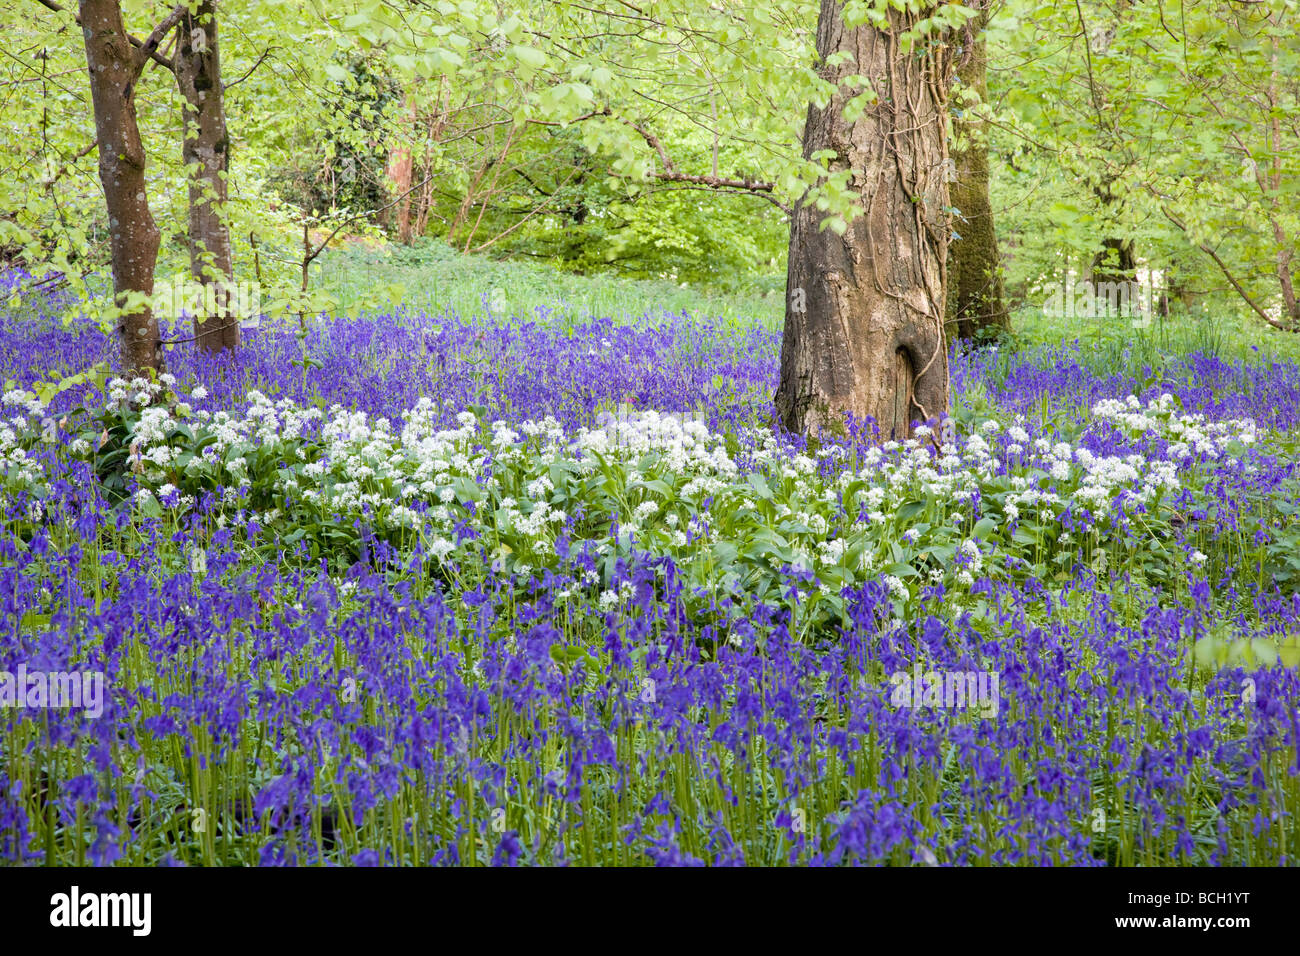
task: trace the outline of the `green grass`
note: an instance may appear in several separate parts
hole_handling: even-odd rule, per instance
[[[754,280],[748,293],[731,293],[659,280],[629,279],[610,274],[582,275],[565,272],[547,264],[458,254],[440,241],[426,241],[410,247],[388,245],[376,248],[354,247],[329,251],[321,257],[322,265],[313,285],[336,298],[340,314],[362,313],[377,294],[392,304],[403,303],[411,310],[438,315],[449,309],[464,317],[485,314],[485,299],[493,302],[494,290],[501,290],[495,300],[505,314],[532,318],[540,306],[551,310],[549,320],[572,325],[593,316],[625,321],[680,312],[746,326],[756,322],[775,332],[782,328],[784,277]]]
[[[1012,314],[1015,348],[1058,347],[1078,340],[1083,363],[1101,374],[1130,371],[1137,367],[1159,365],[1162,358],[1200,352],[1231,362],[1241,360],[1254,364],[1275,361],[1300,362],[1300,335],[1274,330],[1252,315],[1226,312],[1192,315],[1178,314],[1165,318],[1155,317],[1146,328],[1134,328],[1130,320],[1121,318],[1097,319],[1052,317],[1037,309],[1023,309]]]
[[[782,329],[784,317],[783,276],[755,278],[746,292],[730,292],[660,280],[629,279],[613,274],[578,275],[541,262],[495,259],[458,253],[439,241],[429,240],[407,247],[390,244],[374,248],[355,246],[327,251],[314,284],[337,300],[337,313],[354,314],[405,304],[408,309],[436,316],[450,310],[466,318],[486,315],[489,304],[493,313],[533,319],[543,306],[548,321],[568,327],[592,317],[608,317],[622,322],[686,311],[696,316],[719,319],[737,328],[757,325],[776,333]],[[1134,328],[1129,320],[1064,318],[1026,308],[1014,312],[1010,351],[1022,352],[1079,342],[1081,361],[1101,375],[1160,367],[1171,358],[1197,352],[1245,362],[1300,361],[1300,336],[1271,329],[1253,315],[1220,310],[1214,314],[1178,315],[1155,319],[1147,328]]]

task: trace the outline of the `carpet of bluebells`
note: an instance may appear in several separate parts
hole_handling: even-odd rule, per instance
[[[237,362],[174,348],[158,381],[89,375],[60,391],[47,384],[113,360],[111,340],[26,306],[0,314],[0,671],[103,672],[104,712],[13,706],[0,710],[0,859],[7,864],[227,865],[748,864],[1043,865],[1292,864],[1300,844],[1300,367],[1191,354],[1133,373],[1095,374],[1075,345],[1018,354],[989,347],[953,355],[954,418],[905,442],[878,442],[867,422],[806,443],[771,429],[780,337],[684,315],[561,326],[545,313],[492,321],[408,314],[316,320],[307,330],[249,329]],[[996,674],[994,710],[896,699],[896,674]]]

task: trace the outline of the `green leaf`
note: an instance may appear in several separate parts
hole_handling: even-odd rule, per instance
[[[913,518],[924,510],[927,505],[924,501],[913,501],[906,502],[897,508],[895,513],[898,520],[905,522]]]
[[[747,481],[749,485],[762,500],[771,501],[773,497],[772,491],[766,480],[762,475],[755,473],[750,473],[747,477]]]
[[[478,502],[483,500],[483,491],[472,479],[466,476],[458,476],[453,479],[452,486],[458,500],[463,504],[471,502]]]
[[[511,51],[520,64],[529,69],[536,70],[544,68],[547,62],[547,57],[545,53],[535,48],[522,45],[515,45],[511,47]]]

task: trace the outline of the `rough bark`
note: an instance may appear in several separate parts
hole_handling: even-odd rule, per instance
[[[118,0],[81,0],[80,15],[88,67],[99,154],[99,175],[105,195],[109,222],[111,259],[116,303],[127,311],[120,317],[120,360],[123,370],[130,374],[163,367],[157,324],[150,305],[160,236],[148,204],[145,177],[145,154],[139,130],[134,99],[135,83],[142,65],[126,32]]]
[[[856,72],[866,76],[879,96],[852,125],[843,119],[844,95],[839,92],[825,108],[810,107],[804,134],[804,156],[832,149],[831,172],[849,169],[864,210],[842,237],[830,229],[819,229],[823,215],[814,205],[801,201],[792,216],[786,315],[776,407],[784,427],[801,433],[840,429],[846,412],[858,419],[874,418],[882,439],[909,437],[913,421],[945,415],[948,409],[948,363],[944,332],[945,262],[949,234],[946,130],[947,96],[953,63],[946,47],[938,46],[923,52],[903,52],[899,36],[931,10],[910,13],[889,9],[889,29],[845,26],[839,0],[822,0],[816,44],[820,59],[848,50],[854,61],[822,70],[828,81]]]
[[[1010,329],[989,189],[989,172],[987,130],[979,116],[965,107],[953,119],[952,159],[955,178],[950,185],[951,204],[959,211],[953,230],[960,236],[951,242],[948,263],[948,324],[961,339],[972,340],[986,330],[994,331]],[[976,95],[980,104],[987,100],[986,66],[987,58],[983,30],[987,20],[987,10],[969,21],[963,33],[963,50],[957,65],[957,77],[963,90]]]
[[[189,248],[192,279],[206,288],[215,287],[205,301],[217,304],[212,315],[200,308],[195,316],[194,338],[201,349],[218,352],[239,346],[239,318],[231,300],[233,280],[232,248],[225,209],[228,193],[229,146],[220,65],[216,0],[199,0],[188,7],[181,20],[175,58],[175,77],[182,97],[183,129],[182,157],[189,177]]]

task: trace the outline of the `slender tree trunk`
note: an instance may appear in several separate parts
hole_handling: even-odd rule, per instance
[[[1134,242],[1128,238],[1112,236],[1103,239],[1100,248],[1095,254],[1089,266],[1088,279],[1095,284],[1110,283],[1127,283],[1135,280],[1137,264]],[[1104,214],[1116,208],[1121,201],[1112,192],[1113,179],[1107,178],[1094,190]]]
[[[446,125],[450,116],[451,98],[446,76],[444,76],[439,78],[439,88],[433,112],[427,121],[420,165],[421,184],[415,206],[415,215],[412,230],[413,236],[423,236],[426,231],[428,218],[432,207],[434,183],[430,177],[433,160],[433,145],[441,140]]]
[[[1161,296],[1162,303],[1161,314],[1166,317],[1170,315],[1174,304],[1178,305],[1184,314],[1190,315],[1196,306],[1196,296],[1190,284],[1193,274],[1190,268],[1194,261],[1185,253],[1172,255],[1164,270],[1164,290]]]
[[[181,20],[175,58],[175,76],[183,101],[183,159],[189,178],[189,247],[192,279],[213,292],[204,301],[216,304],[210,315],[205,307],[196,313],[194,332],[197,344],[206,351],[218,352],[237,348],[239,340],[238,316],[231,300],[233,277],[232,249],[225,207],[228,193],[226,176],[229,168],[229,149],[220,66],[216,0],[194,0]]]
[[[959,237],[951,242],[948,264],[948,325],[956,324],[958,337],[971,340],[984,330],[1006,330],[1010,328],[989,191],[988,137],[982,121],[968,106],[987,101],[986,65],[987,57],[983,31],[989,15],[986,10],[968,22],[963,32],[963,51],[957,67],[957,78],[971,99],[953,119],[953,165],[956,179],[950,184],[951,203],[959,212],[954,228]]]
[[[392,215],[398,242],[405,245],[412,243],[413,235],[411,210],[412,202],[408,194],[411,189],[413,178],[413,155],[408,145],[399,145],[391,150],[387,173],[391,181],[394,192],[402,197],[394,208]],[[408,94],[405,105],[405,125],[404,135],[413,138],[417,115],[414,97]]]
[[[158,327],[150,302],[153,292],[154,270],[161,237],[148,205],[145,177],[145,154],[137,122],[134,96],[140,63],[127,35],[118,0],[81,0],[80,9],[98,144],[100,180],[105,193],[109,222],[111,258],[116,302],[125,312],[120,317],[120,359],[123,370],[132,374],[163,367]]]
[[[1292,267],[1296,254],[1296,240],[1289,235],[1279,215],[1283,206],[1283,198],[1290,190],[1284,190],[1282,158],[1284,148],[1278,92],[1280,77],[1276,39],[1271,39],[1271,67],[1266,99],[1270,107],[1270,119],[1266,143],[1271,158],[1267,178],[1269,189],[1269,218],[1276,247],[1276,272],[1282,299],[1284,321],[1288,322],[1290,330],[1300,332],[1300,302],[1292,276]],[[1270,11],[1269,22],[1275,28],[1282,26],[1277,11]]]
[[[846,51],[853,59],[822,71],[831,82],[857,72],[868,78],[878,97],[853,124],[843,121],[844,96],[838,92],[825,108],[810,107],[804,134],[804,156],[831,149],[830,171],[851,170],[851,188],[859,193],[865,214],[853,220],[843,236],[819,227],[823,216],[815,206],[802,201],[792,215],[786,316],[781,355],[781,380],[774,402],[783,425],[794,432],[840,429],[846,412],[860,419],[873,417],[883,439],[909,437],[913,421],[946,415],[949,399],[947,352],[944,332],[945,264],[949,230],[946,133],[947,99],[953,65],[947,46],[903,52],[899,36],[933,9],[913,13],[888,9],[889,29],[845,25],[839,0],[822,0],[816,39],[820,59]]]

